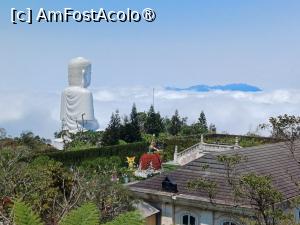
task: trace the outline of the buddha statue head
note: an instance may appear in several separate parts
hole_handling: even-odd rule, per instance
[[[86,88],[90,85],[91,81],[91,62],[88,60],[82,57],[78,57],[71,60],[70,61],[68,67],[68,76],[69,86],[74,86]]]

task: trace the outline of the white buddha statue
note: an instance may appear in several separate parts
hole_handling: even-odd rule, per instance
[[[80,130],[96,130],[100,127],[98,123],[94,116],[93,97],[91,91],[87,89],[91,82],[91,62],[81,57],[72,59],[69,63],[68,68],[68,76],[69,86],[63,91],[61,99],[61,109],[60,118],[63,124],[63,130],[66,130],[72,133],[76,133]]]

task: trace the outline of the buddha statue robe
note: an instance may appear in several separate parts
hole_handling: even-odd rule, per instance
[[[63,126],[63,130],[67,130],[72,133],[75,133],[81,130],[96,130],[100,127],[98,123],[94,116],[93,97],[91,91],[86,88],[90,85],[91,79],[91,63],[87,60],[81,57],[79,57],[71,60],[68,66],[68,76],[69,86],[63,91],[61,99],[61,109],[60,118],[62,122]]]

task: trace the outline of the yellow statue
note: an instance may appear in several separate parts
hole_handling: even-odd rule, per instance
[[[134,156],[132,157],[127,157],[127,161],[129,169],[132,170],[134,169],[135,157]]]

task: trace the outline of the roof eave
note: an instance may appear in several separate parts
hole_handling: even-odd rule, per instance
[[[155,191],[153,190],[134,187],[130,187],[130,189],[136,196],[141,198],[147,201],[154,202],[172,203],[180,205],[186,205],[195,207],[200,208],[204,210],[219,211],[224,212],[241,214],[246,216],[249,215],[253,215],[254,211],[251,206],[245,205],[239,205],[232,203],[226,202],[223,200],[213,199],[212,201],[208,198],[201,197],[189,195],[174,193],[159,191]]]

